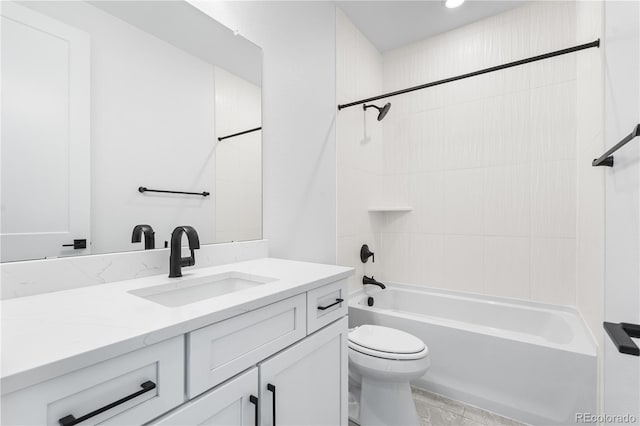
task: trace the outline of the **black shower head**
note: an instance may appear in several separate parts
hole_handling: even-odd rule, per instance
[[[363,106],[364,110],[371,107],[375,108],[379,111],[377,119],[378,121],[382,121],[385,117],[390,109],[391,105],[391,103],[386,103],[383,107],[379,107],[375,105],[368,105],[364,104]]]

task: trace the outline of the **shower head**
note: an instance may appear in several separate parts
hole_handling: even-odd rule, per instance
[[[379,111],[377,119],[378,121],[382,121],[385,117],[390,109],[391,105],[391,103],[386,103],[383,107],[379,107],[375,105],[369,105],[363,104],[363,109],[365,110],[372,107],[377,109]]]

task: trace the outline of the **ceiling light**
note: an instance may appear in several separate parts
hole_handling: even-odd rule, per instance
[[[463,4],[465,0],[446,0],[445,5],[448,8],[456,8]]]

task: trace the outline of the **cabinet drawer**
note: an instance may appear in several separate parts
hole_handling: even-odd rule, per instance
[[[220,322],[189,333],[187,347],[188,368],[187,395],[192,398],[248,368],[256,363],[302,338],[306,336],[305,295],[301,294],[290,298]]]
[[[307,335],[348,314],[347,280],[341,280],[307,292]]]
[[[143,424],[184,402],[184,337],[181,336],[132,352],[105,361],[3,396],[2,401],[2,425],[61,425],[60,420],[66,417],[69,422],[72,416],[77,419],[88,417],[79,424],[86,426],[99,424],[106,425]]]
[[[253,426],[257,423],[256,419],[258,399],[258,369],[254,368],[218,386],[212,390],[187,403],[153,422],[148,426],[166,426],[203,425],[224,425]]]

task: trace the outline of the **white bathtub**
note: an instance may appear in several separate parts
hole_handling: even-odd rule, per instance
[[[575,413],[583,412],[596,413],[597,377],[597,348],[579,313],[574,308],[440,290],[425,287],[390,283],[383,291],[370,290],[368,295],[360,290],[349,298],[349,322],[351,327],[363,324],[378,324],[406,331],[422,339],[428,346],[431,357],[431,367],[427,374],[413,384],[417,386],[529,424],[544,425],[575,423]],[[367,296],[372,296],[374,301],[372,308],[367,305]]]

